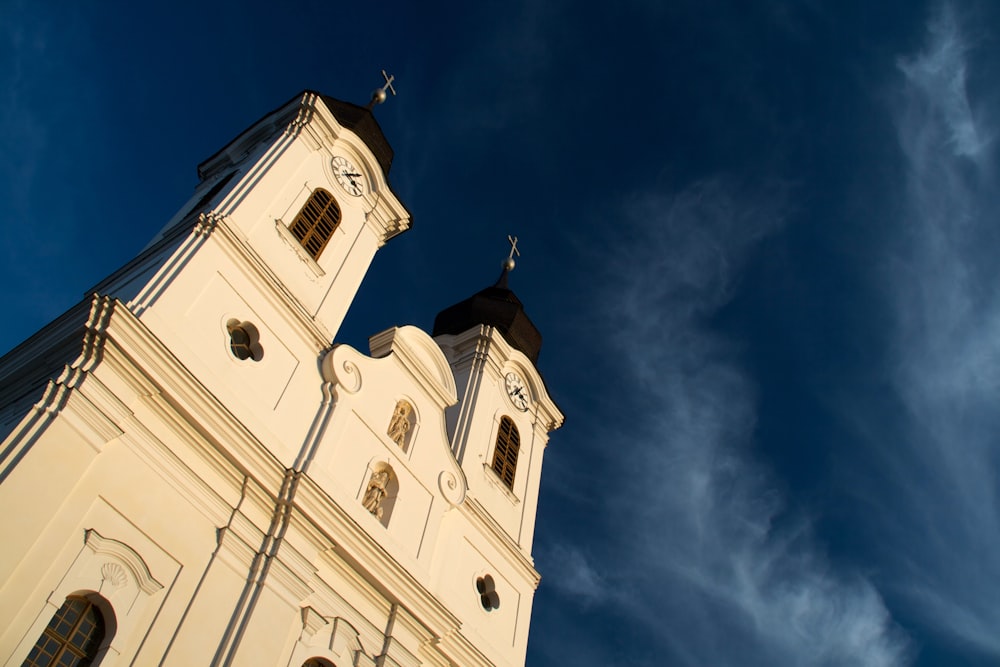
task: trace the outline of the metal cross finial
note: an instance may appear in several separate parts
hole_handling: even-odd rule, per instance
[[[384,86],[373,91],[371,100],[367,108],[370,110],[376,105],[385,102],[387,97],[386,90],[390,91],[394,97],[397,94],[392,84],[394,80],[394,75],[388,75],[384,69],[381,71],[386,83]]]
[[[514,269],[515,265],[514,257],[515,253],[519,258],[520,253],[517,247],[518,238],[515,236],[507,235],[508,240],[511,245],[511,249],[507,259],[504,261],[503,265],[506,271],[510,271]]]
[[[509,242],[511,245],[511,250],[508,258],[512,260],[515,253],[519,258],[520,253],[517,248],[518,237],[507,236]]]
[[[392,82],[394,81],[394,75],[388,75],[384,69],[381,72],[386,82],[382,89],[383,92],[388,89],[395,97],[396,92],[392,86]]]

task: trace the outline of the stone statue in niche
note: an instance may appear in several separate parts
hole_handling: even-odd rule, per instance
[[[387,493],[386,488],[389,481],[389,472],[386,470],[379,470],[372,473],[364,496],[362,502],[363,506],[373,515],[377,518],[382,519],[383,511],[381,504]]]
[[[407,435],[411,426],[410,419],[413,409],[411,405],[405,400],[399,400],[396,405],[387,431],[388,436],[400,447],[404,449],[406,442]]]

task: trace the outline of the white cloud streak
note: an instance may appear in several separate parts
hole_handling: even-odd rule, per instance
[[[891,491],[867,500],[881,511],[874,515],[874,528],[887,537],[888,571],[902,600],[932,632],[1000,659],[1000,473],[1000,291],[1000,264],[997,260],[1000,223],[997,218],[1000,190],[994,176],[996,156],[988,112],[976,111],[965,87],[974,51],[952,6],[945,3],[929,23],[927,44],[917,55],[899,60],[899,70],[904,83],[894,110],[900,144],[908,170],[900,235],[889,248],[892,258],[884,278],[896,316],[892,364],[888,372],[905,414],[903,423],[881,428],[884,440],[872,443],[892,484]]]
[[[630,203],[619,226],[621,243],[611,262],[608,311],[626,380],[637,388],[621,414],[619,441],[587,444],[617,452],[620,468],[605,472],[606,520],[613,529],[609,542],[576,572],[603,572],[592,601],[614,606],[645,630],[659,659],[644,664],[726,665],[897,665],[906,661],[909,649],[873,586],[861,576],[836,571],[815,542],[807,519],[786,511],[772,475],[754,459],[755,391],[753,382],[740,367],[735,343],[715,333],[708,319],[733,297],[742,269],[756,242],[780,228],[786,198],[780,187],[750,193],[718,180],[699,184],[676,196],[645,195]],[[554,574],[566,590],[580,586],[581,576]]]

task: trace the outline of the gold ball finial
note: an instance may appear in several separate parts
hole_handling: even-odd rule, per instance
[[[395,78],[394,75],[388,75],[383,68],[382,74],[385,80],[385,85],[374,90],[367,108],[370,111],[377,105],[385,102],[387,98],[387,90],[395,96],[396,92],[392,85]]]

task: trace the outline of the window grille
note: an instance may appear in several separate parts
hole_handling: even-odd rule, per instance
[[[341,219],[341,211],[336,201],[328,191],[321,189],[316,189],[290,225],[289,229],[302,246],[314,259],[318,259]]]
[[[519,433],[513,421],[505,415],[501,420],[497,437],[493,460],[492,468],[508,488],[513,489],[514,479],[519,449]]]
[[[76,596],[69,596],[57,611],[30,652],[22,667],[45,667],[56,664],[60,667],[85,667],[91,664],[96,657],[105,633],[104,617],[89,599]]]

